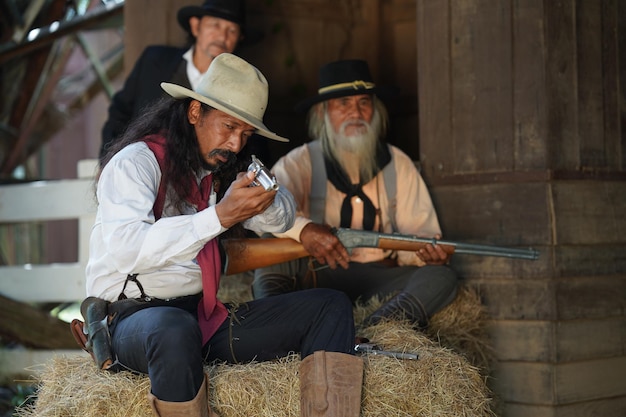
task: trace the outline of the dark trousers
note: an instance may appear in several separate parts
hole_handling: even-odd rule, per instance
[[[237,306],[226,305],[230,312],[229,316],[205,346],[201,346],[201,336],[196,314],[178,307],[162,306],[144,308],[112,324],[111,329],[113,349],[120,364],[129,370],[150,375],[152,394],[163,401],[188,401],[195,397],[203,381],[204,375],[204,363],[218,360],[231,363],[270,360],[285,356],[292,352],[300,352],[302,358],[318,350],[347,353],[353,353],[354,343],[354,325],[351,302],[342,292],[326,289],[316,289],[248,302]]]
[[[348,269],[339,268],[333,269],[327,268],[318,269],[314,274],[308,273],[311,267],[307,258],[300,259],[256,270],[252,288],[255,299],[311,288],[330,288],[344,292],[353,301],[360,299],[366,301],[374,295],[382,297],[398,292],[405,292],[418,299],[429,317],[450,303],[456,296],[458,281],[456,273],[448,266],[392,266],[382,263],[363,263],[351,262]]]

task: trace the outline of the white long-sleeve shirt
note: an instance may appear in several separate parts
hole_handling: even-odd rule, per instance
[[[96,218],[90,238],[90,251],[86,274],[88,296],[95,296],[112,301],[117,300],[128,274],[137,273],[146,294],[150,296],[165,299],[202,292],[201,271],[194,258],[205,244],[226,230],[220,223],[215,210],[215,192],[211,193],[208,208],[199,212],[189,205],[182,213],[170,204],[170,200],[166,197],[162,217],[156,222],[152,211],[161,179],[161,172],[156,157],[144,142],[138,142],[128,146],[115,155],[103,169],[98,182],[96,194],[98,203]],[[281,186],[272,205],[264,212],[243,222],[244,227],[259,234],[267,232],[283,232],[293,225],[295,206],[293,196]],[[130,281],[124,293],[130,298],[140,297],[140,290]]]
[[[395,218],[396,232],[423,237],[432,237],[437,234],[441,234],[439,223],[427,187],[411,159],[397,147],[391,146],[391,154],[395,165],[396,175],[396,205]],[[286,232],[276,235],[282,237],[291,237],[299,242],[301,230],[310,222],[310,199],[312,176],[321,174],[312,172],[309,148],[307,143],[291,151],[277,161],[272,170],[281,186],[288,188],[296,200],[297,212],[294,227]],[[363,186],[363,191],[381,211],[382,225],[381,231],[385,233],[393,233],[393,224],[390,215],[388,196],[385,187],[382,170],[376,177]],[[326,180],[327,187],[324,219],[326,223],[339,228],[341,207],[345,194],[334,187],[330,181]],[[390,251],[374,248],[354,248],[350,260],[357,262],[369,262],[382,260],[390,255]],[[353,210],[351,229],[362,230],[363,212],[363,202],[356,196],[351,199]],[[396,256],[400,265],[421,265],[425,264],[413,252],[399,251]],[[377,215],[374,230],[379,231],[380,219]]]

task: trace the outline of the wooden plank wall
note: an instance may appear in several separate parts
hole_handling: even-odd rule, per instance
[[[400,104],[389,109],[397,129],[392,134],[391,143],[401,141],[409,146],[405,147],[417,160],[418,154],[416,95],[415,1],[410,0],[381,1],[377,0],[343,0],[339,1],[325,0],[273,1],[270,6],[266,1],[249,1],[250,24],[262,30],[266,35],[261,43],[241,51],[242,55],[260,68],[269,79],[271,98],[267,116],[268,122],[287,134],[293,141],[288,145],[272,144],[274,159],[292,148],[308,140],[304,126],[304,115],[293,113],[293,106],[303,98],[317,94],[319,68],[325,63],[340,59],[358,58],[367,60],[374,78],[379,84],[396,85],[401,88]]]
[[[453,264],[467,280],[481,288],[493,319],[491,330],[498,360],[492,384],[502,401],[502,416],[626,416],[626,237],[625,112],[623,84],[626,6],[616,0],[536,0],[491,2],[478,0],[417,1],[418,81],[421,161],[448,238],[494,242],[505,245],[534,246],[542,251],[538,262],[459,258]]]

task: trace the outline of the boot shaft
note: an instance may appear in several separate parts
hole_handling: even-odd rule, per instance
[[[301,417],[358,417],[360,414],[363,377],[363,360],[358,357],[344,353],[317,351],[305,358],[300,366]]]
[[[155,417],[218,417],[209,406],[208,399],[208,388],[207,377],[205,374],[205,378],[195,398],[189,401],[181,402],[175,402],[163,401],[159,399],[150,392],[147,396]]]

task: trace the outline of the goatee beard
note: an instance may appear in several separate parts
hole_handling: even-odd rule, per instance
[[[226,162],[222,162],[218,160],[218,162],[214,164],[209,164],[203,157],[202,162],[203,168],[209,171],[216,173],[223,171],[229,168],[235,164],[237,160],[236,154],[230,151],[222,149],[213,149],[207,156],[211,158],[215,156],[220,156],[226,159]]]

